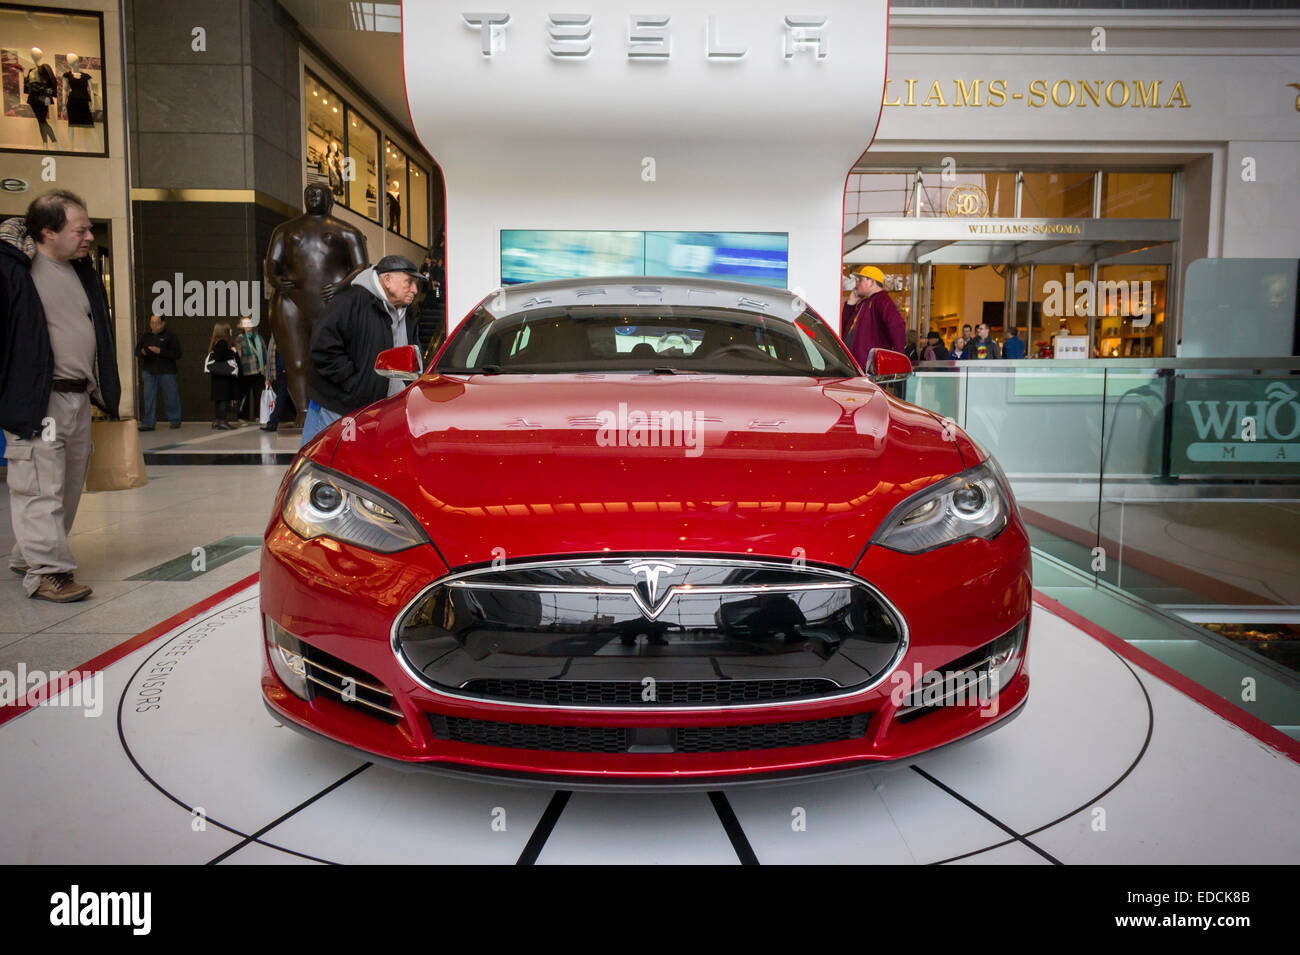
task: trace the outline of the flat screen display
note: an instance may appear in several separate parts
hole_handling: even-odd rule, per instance
[[[715,278],[780,288],[788,284],[788,233],[535,230],[501,230],[501,276],[503,285],[545,280],[603,276],[666,276]]]

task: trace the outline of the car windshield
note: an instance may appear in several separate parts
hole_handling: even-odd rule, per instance
[[[840,343],[815,314],[806,310],[795,320],[788,321],[740,310],[656,305],[540,308],[495,318],[481,307],[465,322],[433,369],[442,373],[533,374],[575,372],[690,373],[824,377],[854,377],[859,373]]]

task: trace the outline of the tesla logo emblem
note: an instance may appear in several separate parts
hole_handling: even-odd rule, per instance
[[[665,573],[672,573],[677,567],[671,563],[652,561],[641,561],[636,563],[629,564],[629,568],[634,576],[644,576],[648,592],[648,602],[651,607],[656,607],[658,600],[659,580],[661,575]]]

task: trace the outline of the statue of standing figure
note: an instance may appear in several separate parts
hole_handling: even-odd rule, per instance
[[[304,190],[304,214],[280,224],[273,230],[265,260],[265,282],[271,293],[269,316],[272,334],[287,374],[287,386],[297,411],[296,425],[301,428],[307,409],[307,384],[310,371],[310,341],[312,328],[323,307],[344,284],[347,276],[368,261],[367,242],[360,230],[330,215],[334,200],[329,187],[321,183],[313,183]]]

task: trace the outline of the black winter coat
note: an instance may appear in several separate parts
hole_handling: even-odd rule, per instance
[[[136,349],[137,354],[141,361],[142,370],[154,375],[177,374],[177,360],[183,356],[179,340],[175,334],[164,328],[163,332],[156,334],[149,332],[139,338]],[[148,349],[150,345],[160,347],[160,352],[156,354]]]
[[[42,429],[42,419],[46,416],[52,388],[54,361],[45,314],[30,273],[31,262],[25,253],[7,242],[0,241],[0,427],[23,438],[35,437]],[[117,420],[121,391],[113,333],[102,283],[90,259],[86,257],[70,262],[88,295],[96,338],[96,369],[100,400],[95,403],[112,419]]]
[[[243,390],[242,382],[239,375],[219,375],[208,372],[210,379],[210,397],[212,401],[235,401],[239,399]],[[224,363],[229,359],[237,359],[237,353],[230,343],[223,339],[217,339],[210,352],[214,359],[214,363]]]
[[[312,363],[308,392],[310,398],[323,407],[339,415],[345,415],[388,396],[389,381],[374,372],[374,363],[379,353],[393,346],[392,321],[387,310],[374,294],[361,286],[349,285],[346,289],[340,290],[326,306],[312,329],[310,350]],[[408,306],[404,318],[408,345],[419,347],[416,309]]]

